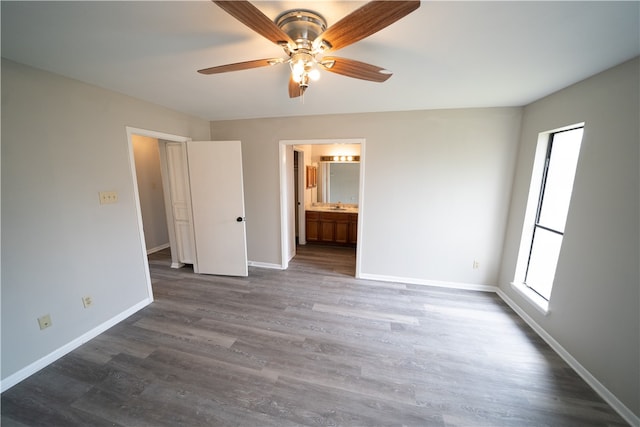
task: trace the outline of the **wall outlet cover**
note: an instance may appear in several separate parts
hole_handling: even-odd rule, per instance
[[[38,322],[41,330],[45,329],[51,326],[52,324],[51,318],[49,314],[47,314],[38,318]]]

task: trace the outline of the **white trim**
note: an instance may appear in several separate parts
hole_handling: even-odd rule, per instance
[[[184,267],[185,264],[180,262],[172,262],[170,268],[177,269]]]
[[[294,145],[294,155],[298,153],[298,175],[293,178],[298,181],[298,192],[297,196],[298,200],[298,206],[296,206],[298,219],[297,223],[298,231],[298,245],[306,245],[306,235],[305,204],[305,190],[306,188],[305,183],[306,171],[305,167],[307,159],[305,157],[305,151],[295,147]]]
[[[288,256],[287,249],[288,241],[287,206],[286,208],[287,197],[286,190],[288,189],[286,177],[286,169],[287,165],[286,158],[286,145],[281,141],[279,145],[279,161],[280,201],[280,211],[281,243],[281,269],[285,271],[288,267]]]
[[[534,291],[522,283],[515,282],[511,282],[510,284],[512,288],[516,291],[535,308],[542,314],[546,316],[549,314],[549,302],[543,298],[538,294]]]
[[[170,247],[170,243],[166,243],[161,245],[160,245],[150,249],[147,249],[147,255],[149,255],[160,251]]]
[[[362,214],[365,209],[364,195],[365,181],[365,168],[366,148],[366,140],[363,139],[360,145],[360,164],[359,171],[358,218],[356,235],[357,235],[356,255],[355,278],[362,278],[362,272],[361,268],[362,264],[362,248],[364,247],[365,237],[363,230],[363,224],[364,218]]]
[[[99,335],[113,326],[124,320],[130,316],[153,302],[152,298],[147,298],[124,311],[83,334],[45,356],[32,363],[1,381],[0,386],[0,392],[4,392],[15,385],[64,356],[83,344]]]
[[[253,261],[248,261],[248,266],[260,268],[270,269],[283,270],[283,268],[281,264],[268,263]]]
[[[636,415],[628,408],[610,391],[601,383],[583,366],[563,347],[516,303],[499,288],[497,294],[562,358],[569,366],[575,370],[577,374],[624,419],[632,426],[640,426],[640,418]]]
[[[498,287],[493,285],[484,285],[467,283],[438,281],[403,277],[382,275],[362,273],[359,276],[361,279],[408,284],[439,287],[454,289],[488,292],[498,292]]]
[[[152,138],[166,140],[176,142],[185,142],[193,140],[192,138],[178,135],[170,134],[162,132],[127,126],[126,125],[127,135],[135,134],[145,136]]]

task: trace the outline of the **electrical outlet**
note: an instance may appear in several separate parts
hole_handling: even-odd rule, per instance
[[[110,204],[117,203],[118,201],[118,193],[115,191],[101,191],[103,192],[99,192],[100,205],[101,204]]]
[[[473,265],[473,269],[479,269],[479,262],[476,260],[474,260]]]
[[[49,314],[47,314],[38,318],[38,323],[41,330],[45,329],[51,326],[52,324],[51,318]]]
[[[82,300],[84,307],[85,308],[89,308],[93,303],[92,298],[89,296],[84,296],[82,299]]]

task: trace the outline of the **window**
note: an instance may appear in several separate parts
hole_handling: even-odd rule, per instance
[[[521,245],[521,251],[528,249],[528,254],[522,282],[525,286],[547,302],[550,297],[565,228],[583,132],[583,126],[548,133],[539,140],[539,150],[544,151],[544,156],[536,167],[542,169],[541,173],[534,170],[534,178],[541,177],[532,186],[527,212],[532,213],[528,217],[529,224],[524,224],[528,233],[523,234],[523,240],[527,240],[528,245]]]

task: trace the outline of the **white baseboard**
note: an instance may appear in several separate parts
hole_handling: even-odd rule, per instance
[[[252,261],[248,261],[248,266],[256,267],[261,268],[272,269],[283,270],[283,268],[281,264],[277,264],[260,262]]]
[[[39,371],[93,338],[150,304],[153,299],[147,298],[103,323],[43,357],[4,379],[0,383],[0,392],[4,392],[25,379]]]
[[[517,304],[506,294],[502,290],[498,289],[497,294],[563,359],[568,364],[588,383],[614,410],[632,426],[640,427],[640,418],[636,415],[602,384],[563,347],[532,318]]]
[[[474,284],[467,283],[438,281],[401,277],[361,273],[358,278],[362,279],[389,282],[394,282],[408,284],[420,285],[440,287],[456,289],[489,292],[497,292],[498,286]]]
[[[170,243],[166,243],[166,244],[161,245],[153,248],[147,249],[147,255],[157,252],[170,247]]]

